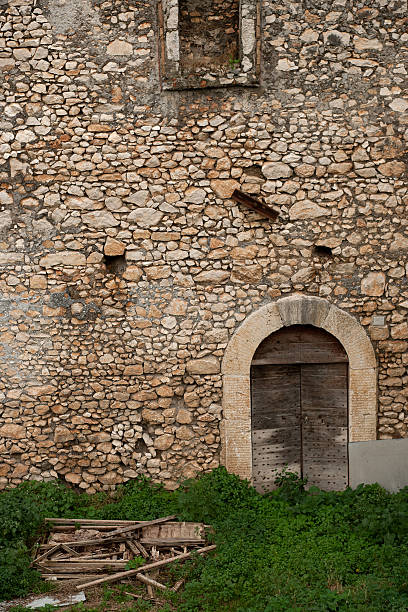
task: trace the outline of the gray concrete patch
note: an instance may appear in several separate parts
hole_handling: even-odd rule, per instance
[[[408,439],[389,439],[349,443],[349,456],[350,486],[353,488],[362,483],[367,484],[378,483],[389,491],[395,492],[408,485]]]

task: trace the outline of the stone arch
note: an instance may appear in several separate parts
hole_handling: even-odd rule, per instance
[[[349,442],[376,440],[377,418],[377,368],[375,352],[370,340],[361,325],[349,314],[322,298],[299,295],[292,295],[267,304],[247,317],[232,337],[226,349],[222,364],[223,390],[222,452],[221,460],[228,470],[250,480],[252,476],[251,424],[250,369],[253,356],[261,341],[283,327],[293,325],[311,325],[324,329],[338,339],[346,351],[349,361]]]

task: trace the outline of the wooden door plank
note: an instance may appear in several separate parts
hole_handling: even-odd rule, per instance
[[[348,485],[348,444],[347,363],[332,363],[330,364],[305,364],[301,366],[301,389],[303,460],[303,473],[308,479],[308,484],[317,486],[326,490],[342,490]]]
[[[300,472],[300,369],[298,365],[260,365],[251,368],[252,427],[253,483],[258,490],[270,490],[273,486],[275,476],[287,465],[293,471]]]

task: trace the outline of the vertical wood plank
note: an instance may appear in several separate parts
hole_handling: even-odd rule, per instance
[[[287,465],[288,469],[300,473],[301,468],[300,387],[300,367],[296,365],[263,365],[251,367],[252,430],[253,484],[259,491],[272,489],[277,473]]]

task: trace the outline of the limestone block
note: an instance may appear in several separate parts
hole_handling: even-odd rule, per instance
[[[62,251],[56,253],[47,255],[40,260],[39,265],[43,267],[48,268],[60,266],[82,266],[86,265],[86,258],[84,254],[74,252],[70,251]]]
[[[229,278],[229,274],[227,271],[219,270],[207,270],[198,274],[195,278],[196,281],[202,283],[216,284],[221,283],[225,281]]]
[[[330,209],[321,206],[309,200],[300,200],[291,207],[289,212],[289,216],[291,220],[302,219],[311,219],[320,217],[324,216],[328,216],[331,214]]]
[[[232,375],[228,374],[223,376],[223,415],[224,419],[251,419],[250,378],[249,374],[246,376]]]
[[[227,469],[243,478],[251,480],[252,476],[252,458],[251,435],[250,420],[232,419],[226,419],[224,426],[224,441],[225,465]]]
[[[165,450],[169,449],[172,445],[174,441],[174,436],[170,434],[164,434],[157,437],[154,442],[154,448],[158,450]]]
[[[353,166],[354,165],[350,162],[342,162],[338,163],[333,163],[328,166],[328,172],[331,174],[337,174],[344,175],[348,173],[352,170]]]
[[[0,437],[9,438],[17,440],[24,439],[26,436],[26,428],[21,425],[9,423],[4,425],[0,429]]]
[[[394,239],[390,246],[390,251],[393,252],[399,252],[399,251],[404,249],[408,249],[408,237],[402,234],[398,233],[394,234]]]
[[[390,177],[399,177],[405,173],[406,167],[405,163],[400,161],[391,161],[386,163],[382,164],[378,167],[379,172],[385,176]]]
[[[50,385],[40,385],[36,386],[31,386],[25,389],[25,393],[28,395],[35,397],[40,397],[44,395],[54,395],[57,390],[56,386]]]
[[[0,265],[4,265],[13,264],[20,262],[24,260],[24,254],[22,253],[0,253]]]
[[[131,55],[133,52],[133,48],[131,44],[125,41],[120,40],[116,39],[110,43],[107,47],[107,54],[111,56],[122,56]]]
[[[235,189],[240,189],[240,184],[236,181],[232,179],[220,180],[212,180],[210,184],[212,189],[218,197],[223,198],[230,198]]]
[[[363,294],[371,296],[379,296],[383,295],[385,287],[386,278],[384,272],[370,272],[361,282],[361,290]]]
[[[164,422],[164,417],[162,413],[160,412],[161,411],[148,409],[147,408],[142,410],[142,419],[147,422],[149,423],[156,424],[160,424]]]
[[[11,478],[21,478],[27,475],[29,468],[26,464],[18,463],[13,471],[11,475]]]
[[[377,375],[376,368],[360,369],[349,369],[349,400],[350,404],[349,417],[349,441],[352,442],[375,440],[377,436]]]
[[[171,274],[171,270],[170,266],[164,265],[162,266],[153,266],[145,268],[146,276],[148,280],[158,280],[164,278],[168,278]]]
[[[30,288],[33,289],[46,289],[47,287],[47,278],[46,276],[38,275],[34,275],[30,277]]]
[[[10,211],[2,211],[4,212],[0,212],[0,233],[3,232],[7,232],[11,227],[13,223],[12,218]]]
[[[82,217],[83,221],[88,225],[96,229],[102,229],[116,226],[120,224],[120,221],[114,217],[112,213],[108,211],[102,211],[102,210],[84,214]]]
[[[0,71],[7,71],[7,72],[13,69],[15,65],[15,61],[14,59],[10,57],[11,58],[0,58]]]
[[[185,314],[187,310],[187,302],[183,300],[175,298],[169,303],[164,312],[171,315],[180,316]]]
[[[311,281],[315,277],[316,273],[315,269],[311,267],[306,267],[301,269],[293,275],[291,276],[291,280],[294,284],[299,283],[307,283]]]
[[[207,194],[206,194],[205,190],[200,188],[191,187],[187,189],[185,193],[184,200],[187,203],[198,204],[202,204],[205,200]]]
[[[189,440],[193,438],[194,437],[194,433],[192,429],[186,425],[183,425],[176,429],[176,438],[183,440]]]
[[[408,338],[408,324],[407,322],[403,322],[397,325],[396,325],[391,328],[391,334],[392,338],[397,339],[404,339]]]
[[[13,201],[13,199],[12,194],[5,190],[1,190],[3,191],[0,191],[0,205],[8,206],[12,205]]]
[[[315,168],[313,165],[304,163],[300,165],[295,168],[295,174],[300,177],[304,177],[304,178],[313,176],[315,172]]]
[[[209,344],[216,343],[227,343],[229,335],[228,334],[228,330],[224,328],[215,328],[205,333],[204,339],[205,343]]]
[[[141,190],[136,192],[135,192],[129,196],[124,199],[125,202],[128,203],[134,204],[141,207],[145,206],[150,199],[151,197],[150,192],[146,190]]]
[[[134,365],[129,365],[125,367],[124,371],[124,375],[127,376],[134,376],[143,374],[143,368],[142,364],[132,364]]]
[[[408,100],[404,98],[396,98],[390,103],[390,107],[393,111],[400,112],[405,112],[408,108]]]
[[[73,484],[79,484],[82,480],[82,476],[80,473],[76,473],[70,472],[66,474],[65,475],[65,480]]]
[[[192,421],[192,415],[190,411],[183,408],[182,408],[178,410],[176,418],[176,421],[181,424],[190,424]]]
[[[123,278],[128,281],[135,281],[135,282],[139,281],[142,276],[143,272],[143,271],[140,267],[136,266],[128,266],[123,274]]]
[[[104,251],[105,255],[112,256],[119,256],[123,254],[127,246],[122,242],[114,239],[110,237],[108,237],[104,246]]]
[[[71,430],[66,427],[62,426],[58,426],[55,428],[54,437],[54,441],[57,443],[63,443],[74,439],[75,435]]]
[[[283,178],[287,178],[292,176],[293,172],[292,168],[287,164],[280,162],[266,162],[262,167],[262,172],[267,179],[272,180]]]
[[[360,51],[371,50],[377,50],[379,51],[383,49],[383,45],[377,38],[371,39],[363,38],[358,36],[354,36],[353,40],[354,44],[356,50]]]
[[[127,221],[131,224],[135,224],[141,227],[150,227],[159,225],[160,222],[163,217],[163,213],[155,209],[147,207],[143,207],[135,210],[131,212],[128,216]]]
[[[256,256],[259,250],[258,246],[254,245],[250,245],[245,247],[236,247],[231,250],[230,254],[231,258],[235,260],[246,259],[254,259]]]
[[[232,271],[231,278],[231,282],[235,282],[252,283],[250,284],[256,283],[260,281],[263,275],[263,269],[261,265],[257,264],[251,265],[238,265],[234,266]]]
[[[220,370],[220,366],[219,361],[214,355],[210,355],[199,359],[194,359],[187,362],[186,366],[186,370],[191,374],[205,375],[208,374],[217,374]]]

